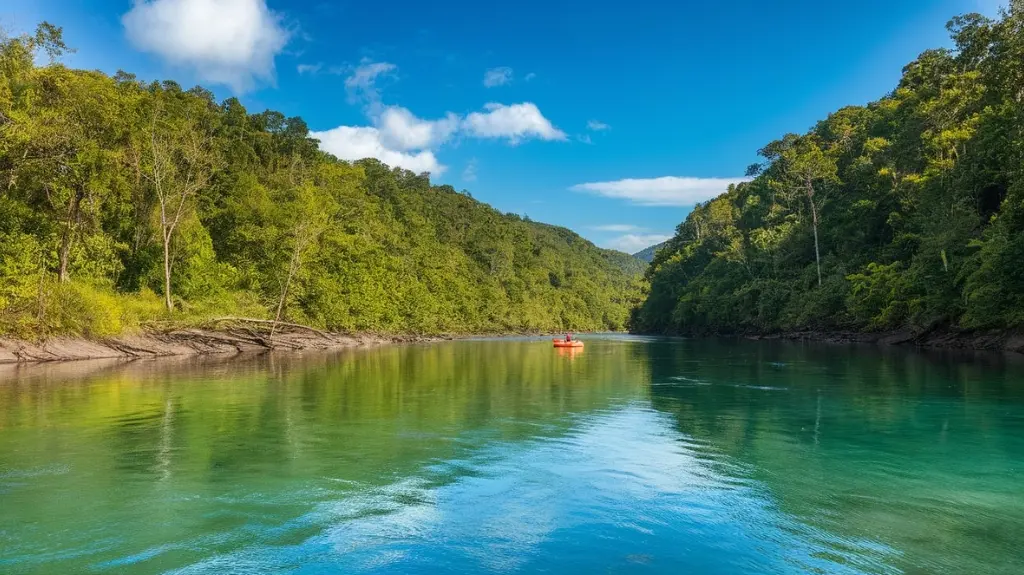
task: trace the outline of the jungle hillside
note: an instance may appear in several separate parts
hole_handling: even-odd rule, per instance
[[[303,119],[271,111],[251,113],[235,98],[219,102],[203,87],[186,89],[171,81],[144,83],[131,74],[68,69],[59,61],[67,49],[60,28],[44,23],[32,34],[0,37],[0,335],[35,339],[53,335],[100,337],[163,324],[179,325],[219,316],[240,316],[294,322],[336,332],[440,334],[572,330],[622,330],[640,297],[644,264],[625,254],[600,249],[571,231],[498,211],[449,186],[432,185],[428,175],[390,168],[374,159],[348,163],[321,151]]]
[[[926,51],[905,67],[897,88],[876,102],[840,109],[803,134],[788,134],[759,150],[761,161],[747,169],[750,180],[695,208],[655,257],[649,270],[650,294],[632,319],[634,330],[651,333],[767,333],[791,330],[851,330],[1016,329],[1024,322],[1024,0],[1012,0],[997,21],[974,13],[954,18],[948,25],[953,47]]]

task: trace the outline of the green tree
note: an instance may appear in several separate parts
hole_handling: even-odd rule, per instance
[[[178,226],[190,215],[198,195],[211,181],[219,162],[212,140],[212,120],[202,107],[205,102],[195,102],[176,91],[153,87],[147,113],[148,117],[137,144],[140,148],[144,175],[148,188],[155,198],[158,211],[158,223],[162,246],[164,300],[168,311],[173,311],[172,286],[172,247]]]

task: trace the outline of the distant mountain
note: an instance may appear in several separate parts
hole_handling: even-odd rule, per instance
[[[613,250],[601,250],[603,258],[610,263],[617,267],[628,276],[633,276],[642,275],[648,266],[649,261],[643,260],[633,255]]]
[[[634,257],[645,262],[650,263],[653,261],[656,252],[664,246],[668,242],[663,242],[658,244],[651,246],[639,252],[633,254]]]

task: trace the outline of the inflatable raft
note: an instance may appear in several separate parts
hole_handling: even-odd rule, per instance
[[[566,341],[563,339],[554,339],[553,344],[555,348],[580,348],[584,347],[583,341],[572,340],[574,341]]]

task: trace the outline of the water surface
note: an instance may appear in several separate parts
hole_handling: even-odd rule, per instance
[[[898,349],[609,337],[589,339],[584,353],[555,352],[545,340],[473,341],[304,355],[60,364],[0,370],[0,573],[414,573],[459,572],[532,573],[1023,573],[1024,528],[1024,365],[1011,357],[933,354]]]

